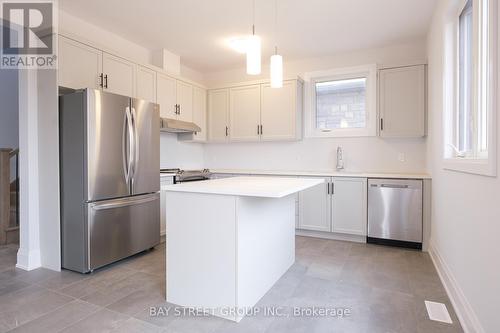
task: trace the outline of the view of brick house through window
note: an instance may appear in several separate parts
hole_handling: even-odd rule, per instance
[[[315,83],[316,99],[316,128],[321,129],[361,128],[366,128],[366,78],[349,79],[321,82]]]

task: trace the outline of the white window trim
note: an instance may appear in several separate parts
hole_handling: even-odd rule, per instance
[[[377,68],[376,64],[334,69],[310,72],[304,74],[305,96],[305,137],[312,138],[337,137],[352,137],[377,136],[377,131],[376,127],[377,121],[377,105],[376,101],[377,85]],[[316,114],[315,85],[315,81],[338,80],[355,78],[366,77],[366,127],[358,129],[354,128],[322,130],[316,128]]]
[[[480,105],[487,108],[488,125],[488,142],[487,159],[482,155],[459,157],[454,148],[455,140],[455,117],[458,104],[458,32],[458,18],[467,1],[463,0],[455,7],[450,9],[450,15],[445,33],[445,41],[443,105],[444,109],[443,116],[444,143],[443,158],[443,168],[449,170],[494,177],[497,175],[497,108],[500,103],[500,97],[498,93],[498,78],[500,74],[498,66],[499,44],[497,39],[498,33],[498,8],[495,0],[486,0],[474,1],[474,16],[476,21],[480,11],[480,3],[487,3],[489,7],[489,52],[481,54],[487,62],[489,67],[488,76],[482,80],[488,82],[488,92]],[[473,55],[477,58],[480,54],[478,43],[474,41]],[[478,66],[476,61],[474,65],[474,77],[478,77],[479,68],[483,63]],[[475,78],[474,83],[474,95],[479,97],[477,81]],[[475,109],[479,103],[474,103]]]

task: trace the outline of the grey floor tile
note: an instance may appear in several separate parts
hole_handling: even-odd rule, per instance
[[[55,310],[10,331],[18,333],[23,332],[30,333],[28,332],[48,333],[57,332],[91,315],[92,313],[97,311],[99,307],[88,303],[77,300],[75,300]]]
[[[165,294],[163,292],[147,290],[137,290],[107,306],[110,309],[114,311],[129,315],[133,315],[153,304],[157,304],[163,302],[165,298]]]
[[[111,332],[115,330],[121,326],[130,317],[116,312],[105,309],[102,309],[89,316],[79,321],[74,324],[67,327],[60,332],[88,333],[93,332]]]
[[[161,328],[139,320],[134,318],[130,318],[119,324],[117,328],[114,329],[110,332],[125,333],[156,333],[165,332]]]
[[[56,309],[72,301],[74,299],[40,287],[34,286],[30,286],[17,292],[9,293],[0,297],[0,332],[4,332],[19,326]]]
[[[34,282],[48,289],[55,290],[59,290],[72,284],[76,282],[84,280],[91,277],[87,274],[83,274],[63,269],[61,272],[55,272],[58,274],[52,274],[53,276],[48,277],[40,281]]]

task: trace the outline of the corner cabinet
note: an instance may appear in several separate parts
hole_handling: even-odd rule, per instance
[[[271,88],[269,83],[242,85],[209,91],[208,115],[209,129],[209,142],[246,142],[269,141],[287,141],[298,140],[302,138],[303,83],[298,79],[284,81],[283,88]]]
[[[330,177],[326,177],[324,183],[303,191],[299,193],[299,214],[298,229],[314,231],[331,232],[339,234],[361,236],[366,236],[367,224],[367,178]]]
[[[379,113],[380,117],[379,132],[381,137],[394,138],[402,138],[421,137],[425,136],[426,104],[426,65],[417,65],[379,70]]]

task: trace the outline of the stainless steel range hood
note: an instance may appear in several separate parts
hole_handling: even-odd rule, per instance
[[[161,131],[165,132],[174,133],[186,133],[201,132],[201,128],[194,123],[190,122],[187,122],[169,118],[162,118],[161,121]]]

